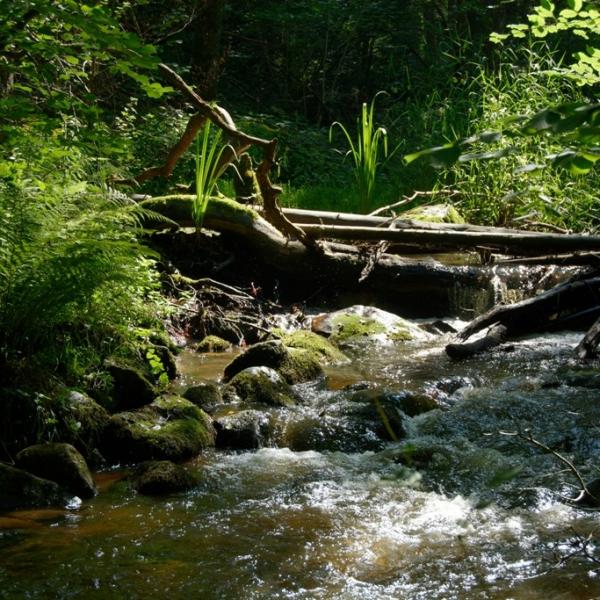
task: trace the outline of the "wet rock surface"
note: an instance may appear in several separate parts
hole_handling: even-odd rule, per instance
[[[309,351],[297,348],[288,348],[279,341],[269,341],[256,344],[250,347],[242,354],[236,357],[224,370],[223,381],[228,382],[237,374],[247,368],[262,366],[269,367],[279,373],[288,384],[294,384],[315,379],[323,374],[322,366],[318,358]]]
[[[423,341],[431,338],[431,334],[414,323],[396,315],[371,306],[356,305],[348,308],[333,312],[319,315],[312,319],[312,331],[328,337],[337,344],[343,347],[366,343],[380,343],[387,344],[411,341]]]
[[[229,448],[241,450],[261,448],[270,445],[273,435],[273,420],[270,414],[262,411],[248,409],[229,415],[224,415],[216,418],[214,423],[216,431],[216,447],[221,448]]]
[[[198,483],[198,477],[183,466],[166,460],[164,461],[149,461],[138,466],[132,476],[132,482],[133,486],[140,494],[152,496],[157,496],[170,494],[190,490]]]
[[[278,407],[289,407],[296,404],[296,397],[291,387],[278,372],[271,368],[263,366],[250,367],[236,374],[224,388],[223,396],[226,401],[233,402],[238,400]]]
[[[68,494],[57,483],[36,476],[24,470],[13,467],[4,463],[0,463],[0,510],[7,510],[19,507],[31,507],[61,505],[67,500]]]
[[[63,443],[50,443],[31,446],[18,453],[15,460],[17,467],[25,470],[37,476],[53,481],[71,493],[82,498],[92,498],[96,493],[96,488],[92,475],[84,458],[72,445]]]
[[[201,382],[186,389],[182,397],[191,402],[195,405],[209,414],[213,412],[217,406],[223,403],[223,396],[219,385],[213,382]]]
[[[214,445],[215,433],[210,419],[206,413],[192,403],[182,397],[170,395],[157,398],[153,403],[136,411],[123,412],[112,416],[103,437],[101,451],[109,459],[114,461],[135,462],[164,459],[179,460],[196,455],[204,448]]]

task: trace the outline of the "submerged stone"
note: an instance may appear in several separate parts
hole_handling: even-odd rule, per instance
[[[29,446],[16,455],[16,466],[38,476],[55,482],[71,493],[82,498],[92,498],[96,493],[96,489],[92,475],[83,456],[72,445],[64,443],[50,443]]]
[[[268,367],[260,366],[258,367],[250,367],[235,375],[226,386],[224,392],[225,399],[231,402],[237,400],[274,406],[292,406],[297,403],[291,387],[278,372]]]
[[[371,306],[356,305],[345,309],[316,316],[312,321],[312,331],[328,337],[335,343],[344,346],[360,343],[392,343],[410,341],[418,341],[430,339],[432,335],[413,323],[396,315]]]
[[[167,460],[162,461],[152,461],[144,463],[137,468],[132,477],[133,486],[140,494],[153,496],[156,495],[163,495],[186,491],[194,487],[198,482],[198,478],[184,467]]]
[[[159,397],[151,404],[136,411],[123,412],[113,415],[105,432],[102,447],[103,454],[112,461],[137,462],[148,460],[179,460],[196,455],[204,448],[214,445],[215,433],[210,419],[206,413],[192,403],[179,396],[169,395]]]
[[[0,510],[6,510],[23,507],[39,507],[65,504],[68,495],[57,483],[36,476],[24,470],[13,467],[0,462]]]

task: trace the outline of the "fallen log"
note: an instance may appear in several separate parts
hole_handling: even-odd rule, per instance
[[[595,321],[575,350],[578,357],[582,360],[597,358],[597,348],[600,342],[600,318]]]
[[[482,330],[495,324],[500,324],[506,327],[506,337],[511,338],[544,331],[559,330],[565,328],[576,328],[587,327],[600,315],[600,277],[591,277],[561,284],[535,297],[510,305],[497,306],[475,319],[456,335],[458,339],[465,340]]]
[[[450,358],[457,360],[468,358],[502,344],[506,340],[507,330],[505,326],[498,324],[491,328],[485,336],[472,342],[458,343],[452,343],[447,345],[445,350]]]
[[[527,232],[457,231],[440,229],[432,230],[424,227],[397,229],[373,227],[324,225],[306,224],[300,226],[309,239],[321,239],[325,238],[362,241],[389,241],[397,244],[420,245],[425,248],[430,245],[452,249],[484,249],[509,255],[523,255],[585,251],[600,251],[600,236]]]
[[[295,240],[290,240],[253,210],[230,200],[222,199],[209,202],[203,226],[234,237],[244,254],[243,258],[267,265],[271,273],[308,297],[311,289],[325,288],[330,294],[343,292],[352,296],[350,303],[373,303],[387,310],[400,311],[407,316],[424,316],[450,314],[456,286],[475,291],[487,285],[489,277],[474,267],[446,267],[432,260],[415,260],[385,254],[380,257],[364,283],[358,281],[367,262],[364,256],[345,246],[333,245],[318,252]],[[194,197],[190,195],[178,195],[144,200],[141,205],[164,216],[183,227],[193,227],[191,208]],[[162,222],[146,223],[146,227],[164,228],[166,223]]]

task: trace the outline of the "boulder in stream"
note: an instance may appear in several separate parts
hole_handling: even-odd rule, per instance
[[[288,348],[279,341],[268,341],[252,345],[244,353],[239,355],[225,367],[223,381],[228,382],[237,374],[250,367],[263,366],[269,367],[280,373],[288,384],[295,384],[315,379],[323,374],[321,363],[317,357],[310,351],[298,348]]]
[[[329,340],[318,334],[311,331],[303,330],[298,330],[291,333],[284,334],[281,338],[282,343],[287,347],[305,350],[310,352],[318,359],[328,364],[340,363],[349,361],[349,359]]]
[[[64,430],[60,437],[61,441],[72,444],[88,460],[95,458],[94,451],[98,446],[105,428],[110,420],[110,415],[105,409],[88,396],[76,391],[70,391],[62,404],[64,408],[62,419],[65,425]]]
[[[96,493],[96,489],[92,475],[83,456],[72,445],[64,443],[48,443],[30,446],[19,452],[16,457],[16,466],[35,475],[55,482],[71,493],[82,498],[92,498]]]
[[[158,398],[151,404],[135,411],[124,412],[113,415],[105,431],[101,450],[108,459],[126,462],[139,462],[149,460],[180,460],[196,455],[204,448],[214,445],[215,433],[211,420],[206,413],[189,401],[179,396],[165,395]]]
[[[314,450],[321,451],[361,452],[371,450],[381,450],[387,442],[401,440],[405,435],[405,416],[394,402],[386,398],[379,399],[375,402],[371,400],[348,399],[347,394],[343,394],[318,413],[300,413],[286,423],[282,436],[282,444],[296,451]]]
[[[213,382],[207,382],[201,382],[186,389],[183,395],[184,398],[203,410],[209,414],[211,414],[217,406],[223,403],[223,396],[219,385]]]
[[[7,510],[24,507],[37,507],[57,505],[62,505],[68,500],[68,495],[57,483],[36,476],[24,470],[13,467],[4,463],[0,463],[0,510]]]
[[[400,410],[405,414],[411,417],[440,407],[435,398],[424,393],[416,393],[405,391],[401,391],[397,392],[375,388],[359,390],[350,397],[351,402],[369,403],[393,406]]]
[[[224,398],[229,402],[241,400],[247,402],[263,404],[276,407],[289,407],[296,404],[295,396],[291,387],[278,372],[271,368],[262,366],[248,368],[236,374],[224,388]]]
[[[241,450],[257,449],[268,445],[273,435],[273,425],[271,417],[268,413],[255,410],[243,410],[232,414],[220,416],[215,419],[216,439],[216,446],[220,448],[229,448]]]
[[[232,343],[216,335],[207,335],[197,345],[195,349],[197,352],[204,353],[209,353],[226,352],[232,349]]]
[[[315,316],[312,321],[312,331],[328,337],[335,343],[341,346],[350,346],[363,343],[381,343],[386,344],[410,341],[420,341],[429,339],[433,336],[414,323],[396,315],[371,306],[357,305],[345,309]]]
[[[136,469],[132,477],[132,482],[134,487],[140,494],[152,496],[170,494],[185,491],[194,487],[198,482],[198,478],[182,465],[179,465],[167,460],[161,461],[151,461],[143,463]]]

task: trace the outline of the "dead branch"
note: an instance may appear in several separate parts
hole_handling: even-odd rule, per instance
[[[192,142],[201,126],[207,119],[225,133],[232,142],[232,148],[224,152],[218,171],[223,172],[236,157],[253,145],[263,150],[263,159],[257,169],[256,175],[263,199],[266,218],[277,228],[289,237],[298,239],[305,245],[314,249],[320,248],[316,242],[308,238],[304,232],[285,217],[278,203],[278,196],[282,190],[270,182],[269,174],[275,162],[277,140],[267,140],[246,134],[236,128],[230,114],[220,107],[214,107],[203,99],[176,73],[165,64],[160,64],[159,68],[165,78],[191,102],[198,111],[191,118],[184,134],[168,155],[167,160],[162,167],[154,167],[145,171],[136,178],[138,182],[159,176],[169,176],[178,160]]]

